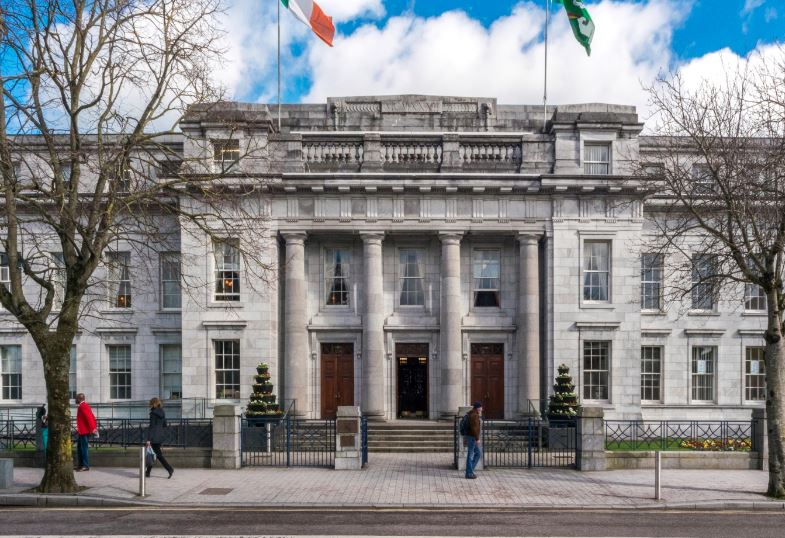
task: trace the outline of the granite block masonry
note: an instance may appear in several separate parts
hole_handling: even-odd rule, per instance
[[[213,431],[213,450],[211,460],[211,467],[217,469],[241,469],[241,410],[239,406],[229,405],[219,405],[214,408]]]
[[[360,407],[356,406],[339,406],[337,410],[336,425],[335,470],[362,470],[362,445],[361,422],[361,414]]]
[[[14,467],[12,459],[0,459],[0,490],[11,488],[13,485],[13,469]]]

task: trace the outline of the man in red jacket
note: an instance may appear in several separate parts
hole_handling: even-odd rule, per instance
[[[85,396],[82,392],[76,395],[76,401],[78,405],[77,416],[77,432],[78,436],[77,447],[77,456],[78,460],[77,471],[89,471],[88,449],[89,441],[89,437],[93,435],[97,429],[96,419],[89,405],[85,400]]]

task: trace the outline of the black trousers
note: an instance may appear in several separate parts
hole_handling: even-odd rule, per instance
[[[160,443],[151,443],[151,447],[156,455],[157,459],[161,464],[169,473],[173,472],[173,469],[164,456],[162,450]],[[151,466],[146,466],[146,473],[149,477],[152,467]]]

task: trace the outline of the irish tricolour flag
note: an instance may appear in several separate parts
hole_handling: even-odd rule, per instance
[[[283,6],[287,8],[299,19],[311,28],[314,33],[331,47],[335,32],[335,28],[330,17],[325,14],[317,3],[312,0],[281,0]]]

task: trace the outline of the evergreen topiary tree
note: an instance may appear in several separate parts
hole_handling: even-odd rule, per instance
[[[558,374],[554,388],[554,394],[550,397],[548,409],[548,418],[551,420],[562,420],[573,419],[577,417],[579,407],[577,394],[575,392],[575,386],[569,371],[569,367],[563,364],[558,367]]]
[[[273,393],[273,385],[270,380],[269,367],[266,363],[260,363],[257,367],[257,374],[254,378],[253,391],[246,412],[246,417],[253,418],[278,417],[282,412],[278,403],[276,403],[276,397]]]

